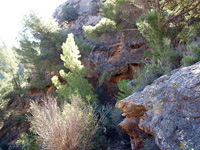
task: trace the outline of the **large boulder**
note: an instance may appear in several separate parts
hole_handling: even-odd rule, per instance
[[[97,1],[91,0],[68,0],[56,8],[55,13],[54,11],[53,16],[59,24],[60,26],[64,26],[66,20],[63,20],[62,15],[63,17],[64,10],[62,10],[66,7],[74,7],[78,15],[78,18],[75,20],[68,22],[69,29],[75,34],[80,36],[84,34],[82,27],[85,25],[95,25],[100,21],[103,16],[103,15],[100,8],[101,6],[101,0],[95,0]]]
[[[156,80],[150,85],[145,87],[143,91],[134,93],[134,94],[120,101],[115,106],[119,108],[124,112],[122,116],[126,116],[126,118],[120,125],[130,135],[131,135],[132,139],[137,141],[136,143],[140,144],[139,140],[133,137],[139,137],[142,142],[141,131],[155,136],[155,141],[158,146],[161,150],[173,150],[192,149],[199,150],[200,148],[200,84],[200,62],[190,66],[175,70],[171,72],[171,74],[162,76]],[[127,127],[129,123],[129,128],[136,128],[128,131]],[[134,122],[129,120],[137,120],[138,118],[139,122]],[[135,145],[132,145],[133,149],[137,149]],[[139,127],[140,131],[137,131]],[[133,135],[135,134],[141,134],[139,135]]]

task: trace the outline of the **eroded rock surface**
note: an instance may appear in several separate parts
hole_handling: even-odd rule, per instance
[[[60,26],[64,26],[65,24],[65,20],[62,19],[63,11],[64,6],[72,7],[76,9],[78,15],[78,19],[75,20],[68,23],[69,24],[69,28],[74,34],[79,35],[79,36],[84,34],[82,27],[85,25],[86,26],[90,25],[94,26],[95,25],[100,21],[103,16],[103,15],[100,8],[101,4],[101,0],[95,0],[97,1],[89,0],[69,0],[65,2],[58,7],[56,9],[53,15],[53,16],[59,24]]]
[[[117,82],[124,79],[128,79],[132,80],[134,75],[138,72],[141,67],[141,62],[145,59],[143,54],[147,49],[146,42],[142,36],[134,36],[135,34],[139,35],[137,31],[130,31],[128,34],[118,33],[114,36],[110,37],[104,41],[96,42],[93,41],[92,47],[93,47],[92,51],[88,54],[84,56],[82,55],[81,61],[91,72],[86,76],[95,88],[99,96],[100,102],[105,101],[105,103],[115,103],[116,99]],[[56,19],[60,26],[64,28],[64,21],[62,20],[63,8],[66,5],[73,7],[77,10],[78,14],[78,18],[75,20],[68,23],[68,28],[75,36],[79,36],[83,37],[86,42],[91,42],[91,40],[87,38],[83,29],[81,28],[84,26],[89,26],[87,25],[95,26],[101,19],[104,15],[100,7],[103,2],[102,0],[68,0],[68,1],[59,6],[54,13],[53,16]]]
[[[120,125],[131,136],[133,141],[138,141],[137,136],[137,128],[144,132],[155,136],[155,141],[161,150],[182,150],[183,147],[190,149],[194,148],[196,150],[200,150],[200,84],[200,62],[190,66],[175,70],[171,72],[171,74],[163,76],[154,81],[151,85],[145,87],[145,89],[141,92],[137,92],[116,104],[116,107],[120,108],[124,113],[123,115],[127,117]],[[136,120],[140,120],[133,124],[131,120]],[[128,125],[130,129],[135,127],[135,130],[126,129]],[[140,137],[141,142],[143,137]],[[142,135],[140,132],[138,136]],[[142,144],[138,142],[139,145]]]

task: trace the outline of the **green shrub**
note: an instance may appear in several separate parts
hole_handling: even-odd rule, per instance
[[[112,70],[109,71],[105,70],[104,71],[101,76],[99,82],[99,86],[101,86],[107,79],[108,81],[110,77],[118,73],[116,72],[118,71]]]
[[[118,82],[118,88],[119,90],[117,99],[120,100],[121,100],[131,95],[132,93],[133,95],[133,91],[134,89],[135,88],[131,87],[131,85],[127,84],[131,81],[127,79],[128,80],[123,80]]]
[[[114,108],[111,112],[110,114],[111,122],[111,127],[116,128],[118,125],[123,119],[122,115],[122,111],[118,108]]]
[[[45,87],[51,84],[51,80],[50,79],[46,79],[46,77],[45,72],[39,72],[39,71],[35,74],[34,78],[31,79],[30,82],[32,86],[42,90],[43,89],[45,89]]]
[[[99,125],[98,130],[97,130],[95,135],[94,136],[94,137],[91,142],[92,146],[91,147],[92,150],[103,150],[107,148],[109,144],[110,140],[108,136],[107,135],[109,131],[107,130],[109,130],[108,125],[109,124],[108,120],[108,116],[112,110],[110,109],[113,109],[109,106],[105,106],[99,103],[95,103],[95,108],[94,106],[95,111],[100,117],[100,118],[103,118],[100,124]],[[101,114],[105,114],[105,117],[101,117],[103,115]]]
[[[35,87],[40,89],[45,90],[46,85],[50,85],[52,81],[48,78],[52,71],[57,72],[64,67],[60,59],[60,54],[62,51],[62,43],[66,40],[67,34],[65,30],[58,27],[58,23],[57,23],[52,19],[47,21],[38,16],[34,13],[30,13],[24,17],[23,22],[24,26],[20,34],[19,41],[19,47],[14,49],[17,54],[17,60],[20,60],[20,70],[24,70],[24,77],[24,81],[28,82]]]
[[[200,44],[196,45],[198,46],[193,45],[189,46],[189,48],[190,50],[188,55],[184,56],[185,57],[181,60],[181,64],[184,65],[188,66],[193,64],[199,61],[200,61]]]
[[[37,140],[37,136],[38,136],[31,128],[29,133],[21,133],[20,138],[16,143],[21,146],[22,146],[23,150],[39,150],[40,148],[40,141]]]
[[[160,28],[159,24],[161,24],[166,21],[165,20],[164,14],[159,14],[158,11],[154,10],[147,13],[146,18],[142,17],[137,21],[137,25],[138,29],[143,36],[145,37],[148,42],[148,46],[153,50],[149,51],[148,52],[148,56],[146,53],[146,56],[153,58],[155,63],[159,64],[160,65],[166,65],[164,66],[170,65],[170,60],[169,54],[174,52],[174,49],[171,48],[171,42],[169,38],[167,36],[167,32],[166,28]]]
[[[81,36],[75,36],[74,38],[75,42],[77,45],[80,51],[80,52],[84,52],[89,53],[92,49],[91,44],[92,46],[92,43],[86,42],[86,40]]]
[[[160,24],[162,24],[166,21],[165,17],[163,13],[160,13],[156,10],[152,10],[146,14],[146,18],[142,17],[137,21],[138,30],[139,30],[141,34],[145,37],[148,42],[148,46],[152,49],[149,51],[145,53],[146,57],[149,57],[153,59],[155,64],[157,64],[160,66],[168,68],[168,71],[171,71],[173,66],[179,66],[179,64],[181,63],[177,62],[177,57],[180,61],[181,54],[172,47],[172,44],[169,36],[166,27],[160,27]]]
[[[146,65],[143,69],[142,68],[136,76],[136,88],[135,86],[134,91],[139,91],[143,90],[146,85],[150,85],[154,80],[168,72],[168,68],[163,67],[155,64],[153,63],[154,64]]]
[[[147,64],[144,68],[139,74],[137,78],[138,85],[136,89],[136,91],[144,88],[144,86],[151,84],[154,80],[162,75],[171,71],[171,70],[176,68],[180,66],[180,61],[182,58],[182,54],[175,50],[172,46],[172,44],[169,36],[166,27],[162,27],[161,29],[160,25],[163,24],[166,20],[164,13],[160,13],[156,10],[152,10],[146,14],[146,18],[142,17],[137,21],[138,30],[139,30],[141,34],[145,37],[148,42],[148,46],[152,49],[144,53],[145,57],[148,57],[152,59],[152,64]]]
[[[200,22],[196,22],[198,23],[195,23],[189,26],[190,27],[185,27],[178,35],[178,36],[182,42],[191,43],[196,37],[200,32]]]
[[[126,138],[126,133],[120,128],[119,124],[123,121],[124,117],[122,117],[122,112],[121,110],[117,108],[113,108],[108,114],[106,118],[104,119],[102,123],[105,130],[108,135],[110,135],[110,138],[122,138],[122,139]]]
[[[66,6],[63,7],[63,15],[62,16],[63,20],[65,20],[69,22],[77,19],[78,17],[78,15],[76,9],[74,7],[70,7],[66,5]]]
[[[84,30],[88,38],[92,40],[99,41],[105,40],[108,36],[109,35],[111,35],[115,33],[116,29],[116,24],[115,22],[111,20],[106,18],[102,18],[100,22],[94,26],[83,26],[83,30]]]
[[[129,0],[111,0],[102,5],[102,9],[106,18],[113,20],[115,22],[116,22],[117,29],[131,29],[136,28],[136,22],[135,22],[142,13],[141,9],[136,6],[134,2],[135,1]],[[131,30],[126,31],[129,32],[131,32]]]

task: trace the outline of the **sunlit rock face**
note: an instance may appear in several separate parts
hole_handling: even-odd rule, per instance
[[[137,137],[141,136],[141,131],[155,136],[155,141],[161,150],[182,150],[183,147],[191,149],[200,149],[200,107],[200,62],[190,66],[175,70],[171,72],[171,74],[163,76],[154,81],[151,85],[145,87],[145,89],[141,92],[137,92],[116,104],[116,107],[120,108],[124,113],[123,115],[127,117],[120,125],[130,135],[131,135],[132,139],[138,141],[138,139],[133,137],[135,136]],[[135,130],[127,130],[127,125],[131,128],[135,128]],[[131,120],[137,120],[138,118],[138,122],[133,124]],[[134,132],[138,130],[137,128],[141,128],[139,132]],[[138,133],[140,135],[134,135]]]
[[[80,35],[84,34],[83,31],[82,27],[85,25],[85,26],[90,25],[95,25],[100,21],[103,16],[103,15],[100,8],[101,6],[101,0],[95,0],[97,1],[89,0],[69,0],[65,2],[58,7],[57,8],[54,13],[53,16],[59,24],[60,26],[64,26],[65,24],[65,20],[62,19],[63,11],[64,6],[76,8],[75,9],[78,15],[78,19],[74,20],[75,21],[68,22],[70,30],[75,34],[78,35],[78,34]]]

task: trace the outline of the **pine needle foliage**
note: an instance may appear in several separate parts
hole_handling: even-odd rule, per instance
[[[73,94],[79,94],[85,103],[90,104],[91,104],[98,99],[97,98],[93,91],[94,91],[93,87],[88,81],[85,77],[87,72],[86,71],[85,67],[84,67],[79,59],[81,57],[80,55],[80,51],[79,51],[77,46],[75,43],[73,34],[69,34],[67,39],[66,42],[67,43],[64,43],[62,47],[63,49],[63,53],[61,56],[62,61],[63,59],[64,65],[65,67],[70,70],[68,73],[64,73],[66,72],[64,70],[60,70],[60,76],[67,81],[67,84],[63,86],[59,80],[58,76],[54,76],[52,79],[53,84],[56,86],[58,94],[62,97],[63,100],[68,100],[66,101],[70,102],[70,95]]]
[[[68,21],[69,22],[77,19],[78,17],[78,15],[76,9],[74,7],[70,7],[67,5],[65,5],[62,9],[63,15],[62,13],[62,18],[64,21]]]
[[[22,81],[23,81],[23,73],[21,68],[20,67],[19,62],[16,57],[17,55],[12,49],[5,46],[1,46],[3,47],[0,47],[0,75],[2,75],[2,78],[0,78],[0,98],[7,97],[6,95],[10,93],[11,92],[15,91],[15,95],[16,95],[20,94]]]
[[[130,85],[129,84],[130,80],[128,79],[126,80],[122,80],[118,82],[118,88],[119,90],[117,98],[119,100],[121,100],[131,95],[132,93],[133,95],[133,92],[134,88]]]
[[[103,6],[102,4],[102,9],[104,13],[106,18],[113,20],[115,22],[116,22],[118,30],[119,29],[131,29],[136,27],[135,21],[137,20],[142,13],[141,8],[138,7],[134,1],[130,0],[108,0]]]
[[[160,24],[164,23],[166,19],[165,18],[164,14],[160,14],[157,10],[152,10],[146,14],[146,18],[142,17],[137,21],[138,30],[139,30],[141,34],[145,37],[148,42],[148,46],[152,49],[149,51],[145,52],[145,56],[153,59],[155,64],[156,64],[163,67],[168,71],[170,71],[173,67],[174,63],[173,61],[176,56],[177,58],[179,54],[175,52],[175,50],[172,46],[170,38],[168,37],[167,30],[166,28],[160,28]]]
[[[23,27],[20,38],[18,39],[19,41],[19,47],[16,47],[15,50],[17,52],[20,62],[26,70],[26,71],[29,75],[30,83],[34,86],[40,89],[44,89],[50,82],[49,78],[47,78],[47,75],[51,73],[50,72],[54,71],[58,71],[64,67],[60,58],[60,54],[62,53],[62,47],[61,49],[62,44],[66,39],[67,35],[65,31],[58,27],[58,24],[52,19],[48,21],[46,21],[42,18],[37,15],[37,14],[33,12],[29,14],[24,16],[23,23]]]
[[[115,33],[116,29],[116,23],[113,21],[107,18],[102,18],[100,22],[94,26],[83,26],[83,28],[88,38],[96,41],[102,41],[106,39],[107,37],[107,36],[111,35],[110,36]]]
[[[181,64],[185,66],[188,66],[193,64],[199,61],[200,61],[200,44],[196,45],[190,45],[189,48],[190,50],[188,55],[185,55],[181,61]]]

